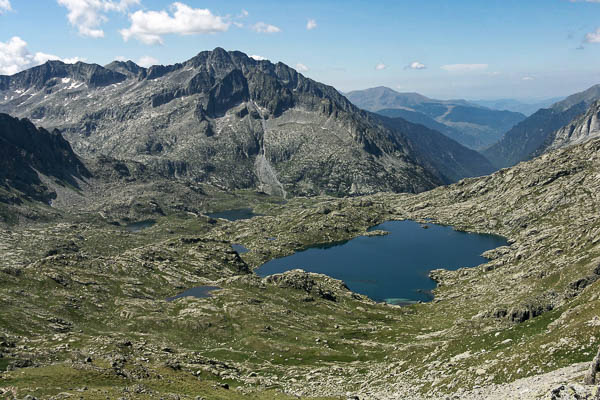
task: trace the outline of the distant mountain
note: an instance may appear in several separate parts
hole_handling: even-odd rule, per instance
[[[376,113],[389,118],[402,118],[412,123],[419,124],[443,134],[449,138],[451,138],[467,147],[471,148],[476,147],[478,142],[475,138],[460,131],[450,126],[441,123],[423,113],[407,109],[382,109]]]
[[[440,179],[445,182],[455,182],[462,178],[487,175],[495,171],[494,166],[481,154],[460,144],[454,140],[434,130],[428,129],[422,126],[413,124],[402,118],[393,118],[381,117],[385,125],[396,131],[402,132],[408,139],[414,154],[421,165],[423,165]]]
[[[580,103],[584,103],[587,107],[600,98],[600,84],[591,87],[581,92],[579,92],[569,96],[563,100],[556,103],[550,107],[554,109],[560,111],[564,111]]]
[[[564,98],[559,97],[531,102],[526,102],[513,99],[482,100],[471,100],[472,103],[495,110],[503,110],[517,112],[521,113],[527,116],[531,115],[540,109],[549,107],[553,104],[563,99]]]
[[[403,117],[413,122],[417,122],[431,128],[436,129],[465,146],[479,150],[487,147],[498,141],[506,131],[519,122],[526,118],[523,114],[507,111],[494,110],[463,100],[434,100],[416,93],[401,93],[385,87],[378,87],[364,90],[350,92],[346,94],[349,100],[361,108],[391,117]],[[429,118],[422,118],[413,113],[421,114]],[[403,110],[405,113],[395,112],[390,110]],[[438,125],[440,124],[446,127],[443,131]]]
[[[531,159],[541,146],[546,142],[549,135],[567,124],[574,118],[585,111],[585,103],[580,103],[565,111],[560,111],[553,109],[541,109],[514,127],[506,133],[502,140],[482,152],[497,168],[503,168],[512,166],[522,161]]]
[[[104,66],[80,63],[68,65],[55,60],[8,77],[0,75],[0,110],[31,119],[42,126],[60,129],[78,153],[87,158],[102,156],[120,160],[131,160],[172,179],[209,183],[224,189],[251,188],[277,195],[309,195],[323,193],[338,195],[369,193],[381,191],[418,192],[464,177],[481,174],[479,166],[474,169],[462,155],[466,149],[456,146],[447,149],[448,159],[454,164],[448,174],[436,154],[418,150],[416,132],[422,130],[424,137],[436,137],[426,128],[407,123],[397,127],[381,122],[380,117],[358,109],[333,88],[306,78],[285,64],[254,60],[242,53],[217,49],[200,53],[186,62],[168,66],[141,67],[132,62],[114,62]]]
[[[18,203],[25,199],[47,202],[54,198],[55,194],[46,182],[41,179],[45,177],[58,184],[62,185],[69,184],[77,187],[76,178],[84,178],[89,176],[89,172],[72,150],[69,144],[57,130],[50,132],[42,128],[37,128],[28,120],[14,118],[6,114],[0,114],[0,202],[9,203]]]
[[[571,123],[575,118],[582,115],[596,101],[600,99],[600,85],[596,85],[586,90],[570,96],[546,109],[541,109],[517,125],[505,134],[501,141],[482,152],[497,168],[508,167],[529,159],[544,152],[546,148],[560,147],[559,142],[568,143],[569,134],[563,131],[559,134],[555,132]],[[576,120],[574,126],[581,125]],[[558,142],[553,144],[556,135]],[[581,133],[586,129],[580,129]]]

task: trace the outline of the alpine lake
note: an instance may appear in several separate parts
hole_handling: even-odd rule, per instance
[[[499,236],[458,231],[449,226],[445,226],[428,223],[423,224],[408,220],[405,221],[388,221],[371,228],[370,231],[385,231],[379,236],[362,236],[345,242],[315,246],[286,257],[270,260],[254,271],[262,277],[298,268],[310,272],[321,273],[343,281],[352,291],[363,294],[376,301],[399,305],[430,301],[433,297],[431,291],[437,285],[429,276],[430,271],[440,268],[454,270],[464,267],[473,267],[488,261],[480,255],[488,250],[507,245],[507,240]]]

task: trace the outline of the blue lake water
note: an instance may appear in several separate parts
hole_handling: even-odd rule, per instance
[[[219,287],[211,286],[198,286],[200,287],[195,287],[187,290],[175,296],[165,299],[168,301],[172,301],[179,298],[183,297],[187,297],[206,298],[211,296],[212,291],[220,289]]]
[[[232,244],[231,247],[239,254],[243,254],[249,252],[249,250],[244,246],[240,244]]]
[[[452,227],[428,223],[425,230],[421,224],[411,221],[389,221],[369,229],[389,231],[390,235],[368,237],[362,236],[340,244],[313,247],[286,257],[272,260],[259,267],[255,272],[261,277],[298,268],[311,272],[322,273],[344,281],[351,290],[366,295],[376,301],[384,301],[394,304],[404,304],[420,301],[428,301],[432,299],[431,290],[435,288],[435,282],[429,278],[428,274],[432,269],[442,268],[453,270],[463,267],[471,267],[479,265],[488,261],[480,255],[486,251],[507,244],[506,238],[494,235],[479,234],[456,231]]]
[[[206,215],[212,218],[220,218],[232,221],[248,219],[261,214],[255,214],[252,209],[248,208],[243,208],[241,209],[236,209],[213,213],[208,214]]]

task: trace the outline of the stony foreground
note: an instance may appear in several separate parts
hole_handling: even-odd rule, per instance
[[[124,229],[119,208],[104,207],[102,200],[87,202],[64,221],[7,227],[0,232],[0,352],[1,388],[6,398],[129,398],[284,399],[299,396],[319,398],[445,398],[538,399],[594,398],[596,387],[582,385],[584,372],[597,351],[600,337],[600,213],[600,140],[552,153],[487,177],[471,179],[418,195],[381,194],[354,198],[295,198],[284,204],[238,194],[237,201],[251,201],[263,216],[232,223],[170,208],[161,197],[137,199],[149,214],[156,210],[157,225],[135,234]],[[406,218],[450,224],[458,229],[502,234],[511,244],[486,253],[490,261],[482,266],[450,272],[438,269],[431,274],[439,283],[434,302],[403,307],[378,304],[347,290],[342,282],[320,275],[295,271],[262,280],[251,272],[263,262],[315,244],[344,240],[366,233],[367,228],[385,220]],[[168,303],[165,299],[189,287],[211,284],[223,288],[207,299],[182,298]],[[240,255],[231,248],[232,243],[244,244],[250,251]]]

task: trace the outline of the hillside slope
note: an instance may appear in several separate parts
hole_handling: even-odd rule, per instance
[[[76,186],[76,178],[89,177],[89,173],[79,158],[75,155],[67,141],[56,131],[50,132],[42,128],[37,128],[27,119],[20,120],[5,114],[0,114],[0,202],[9,203],[18,203],[25,199],[49,202],[55,197],[55,193],[42,181],[41,175],[52,178],[56,183],[64,185],[68,184]]]

